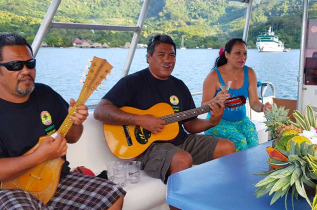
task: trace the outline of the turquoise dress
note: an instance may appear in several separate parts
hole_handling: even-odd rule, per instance
[[[243,150],[253,146],[258,145],[258,138],[255,126],[246,115],[246,108],[244,104],[234,108],[230,108],[226,107],[224,111],[223,117],[218,125],[207,130],[205,132],[206,135],[212,135],[218,137],[227,139],[232,141],[235,145],[237,151]],[[248,99],[248,88],[249,84],[248,75],[248,67],[244,65],[244,82],[242,87],[238,89],[229,89],[228,93],[230,93],[232,97],[239,96],[243,96]],[[225,83],[220,73],[218,68],[214,68],[218,75],[219,80],[222,85],[226,84]],[[216,91],[215,96],[222,90],[220,89]],[[210,119],[210,114],[209,112],[206,119]]]

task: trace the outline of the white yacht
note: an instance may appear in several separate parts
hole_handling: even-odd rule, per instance
[[[283,52],[284,50],[284,45],[274,33],[274,32],[270,26],[268,31],[260,34],[261,35],[258,35],[256,43],[256,46],[259,52]]]

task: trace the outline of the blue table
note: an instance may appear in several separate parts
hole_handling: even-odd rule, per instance
[[[214,160],[205,163],[174,174],[169,177],[168,182],[167,202],[168,204],[184,210],[206,210],[210,209],[231,210],[243,209],[244,210],[278,209],[280,210],[285,209],[284,202],[284,197],[279,199],[270,207],[271,196],[266,195],[258,198],[253,194],[257,189],[254,185],[265,176],[256,176],[252,174],[268,171],[268,156],[265,148],[273,143],[268,142],[240,152],[239,152]],[[311,209],[306,200],[300,197],[297,201],[294,197],[294,204],[295,210],[305,210]],[[289,195],[287,201],[288,205],[288,209],[292,209],[291,196]]]

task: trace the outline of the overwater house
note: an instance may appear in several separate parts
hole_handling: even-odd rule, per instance
[[[87,42],[85,39],[81,45],[79,45],[79,47],[84,48],[91,48],[93,46],[93,42],[91,40],[87,40]]]
[[[74,46],[79,45],[81,45],[83,41],[84,40],[78,39],[80,38],[75,38],[74,42],[73,43]]]
[[[92,44],[91,47],[92,48],[102,48],[102,44],[100,43],[99,43],[96,42]]]
[[[74,47],[85,48],[107,48],[109,47],[107,43],[102,44],[97,42],[93,42],[90,40],[82,40],[78,38],[75,38],[73,45]]]
[[[78,38],[75,38],[73,45],[74,47],[85,48],[90,48],[93,43],[91,40],[84,40],[84,39],[82,40]]]

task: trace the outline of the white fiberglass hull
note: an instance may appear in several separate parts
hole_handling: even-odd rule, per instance
[[[283,52],[284,48],[283,46],[279,46],[278,44],[270,42],[267,43],[263,42],[258,42],[256,43],[258,51],[261,52]]]

